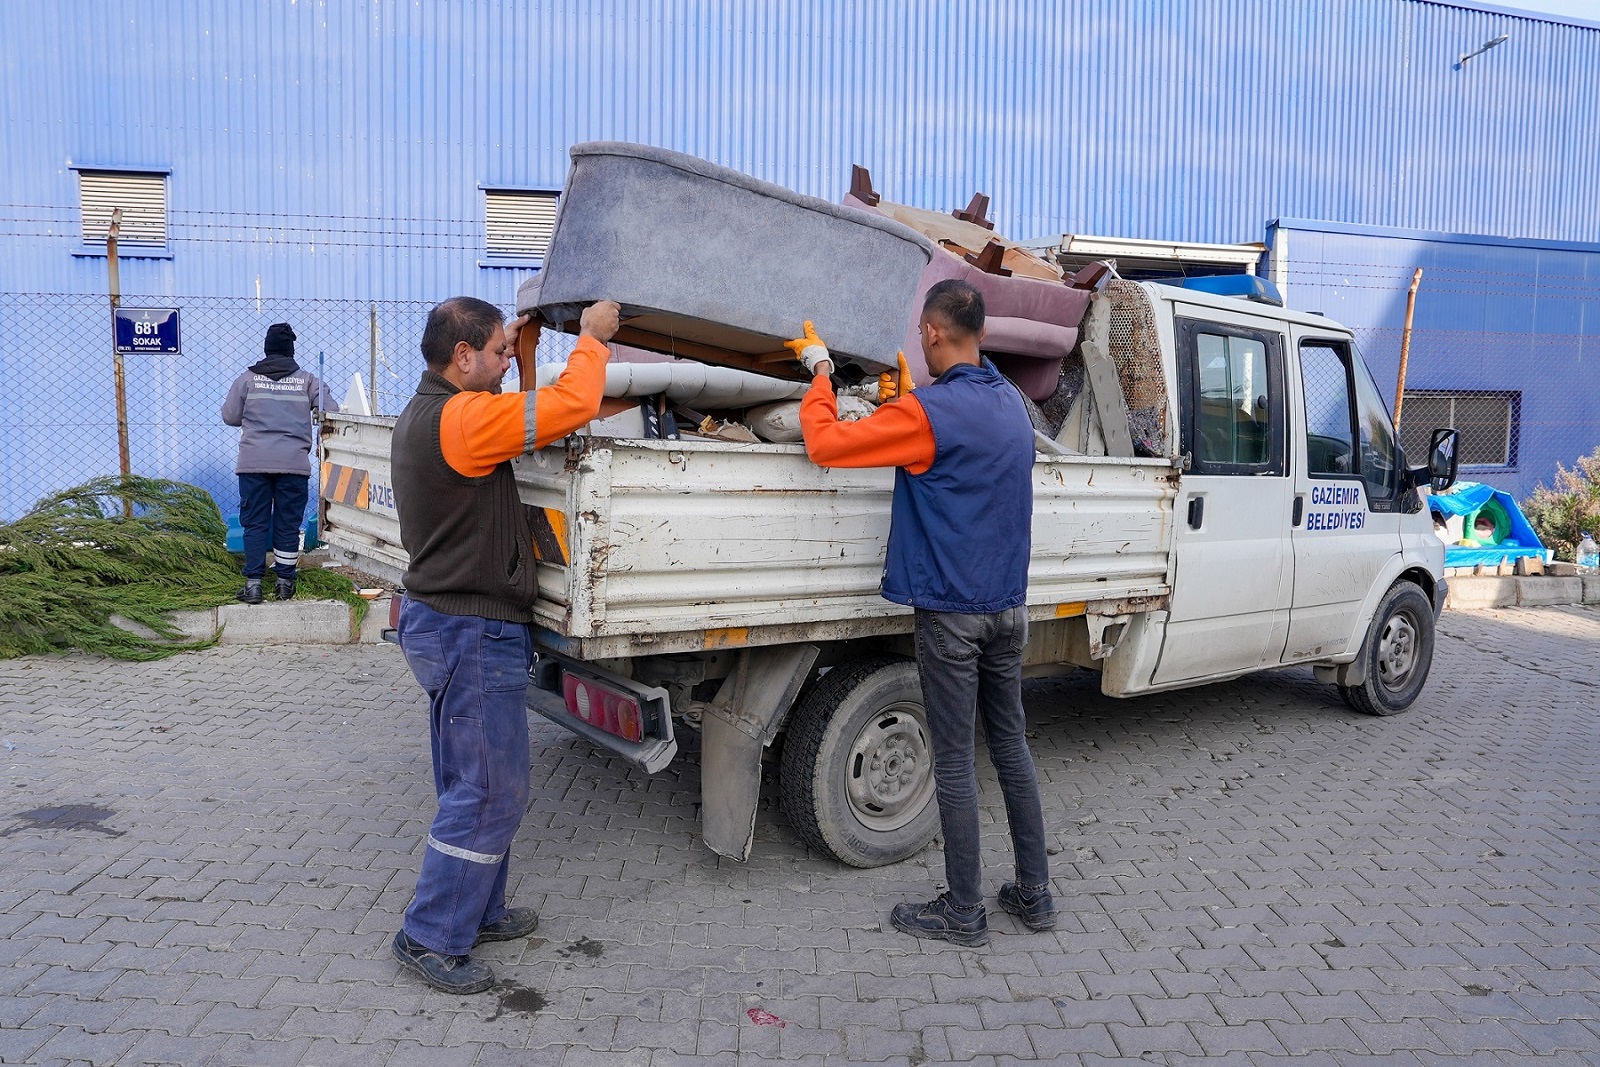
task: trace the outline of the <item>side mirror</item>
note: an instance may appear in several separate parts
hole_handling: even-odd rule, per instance
[[[1411,468],[1408,472],[1407,482],[1412,487],[1428,484],[1432,493],[1443,493],[1456,483],[1459,463],[1458,456],[1459,431],[1454,428],[1435,428],[1432,433],[1426,466]]]

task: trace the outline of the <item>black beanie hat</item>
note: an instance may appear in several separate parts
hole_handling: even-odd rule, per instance
[[[277,323],[270,326],[266,333],[264,344],[264,354],[269,355],[279,354],[293,356],[296,336],[291,326],[287,323]]]

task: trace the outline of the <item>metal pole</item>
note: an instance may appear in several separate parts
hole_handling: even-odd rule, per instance
[[[373,415],[379,414],[378,401],[378,381],[377,376],[378,354],[378,322],[375,303],[370,303],[369,307],[370,311],[370,333],[369,378],[368,386],[370,397],[370,409]]]
[[[327,388],[325,377],[325,351],[318,349],[318,376],[319,382],[316,400],[318,411],[317,440],[315,474],[315,483],[317,487],[315,502],[315,510],[317,525],[317,538],[320,542],[327,527],[327,499],[322,490],[322,463],[324,454],[321,447],[325,436],[327,413],[323,405],[322,397]]]
[[[120,473],[125,479],[131,473],[126,401],[124,361],[116,343],[115,311],[120,307],[121,297],[117,243],[123,210],[117,206],[112,212],[106,240],[109,282],[109,301],[113,316],[113,358]],[[132,517],[132,499],[124,496],[123,507],[125,517]]]
[[[1400,430],[1403,401],[1414,312],[1417,293],[1424,270],[1420,267],[1415,270],[1408,292],[1407,304],[1403,330],[1395,398],[1394,427],[1397,437]]]

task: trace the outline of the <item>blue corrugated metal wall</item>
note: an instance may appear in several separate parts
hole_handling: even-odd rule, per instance
[[[1514,428],[1514,453],[1508,466],[1466,470],[1462,477],[1486,482],[1524,499],[1540,482],[1550,486],[1557,463],[1569,468],[1600,441],[1600,244],[1572,245],[1349,226],[1300,220],[1280,220],[1268,234],[1275,253],[1269,257],[1289,303],[1356,326],[1364,355],[1391,407],[1396,383],[1407,293],[1415,268],[1422,268],[1407,366],[1407,391],[1516,393],[1520,398],[1519,423]]]
[[[1085,0],[1041,2],[557,0],[265,0],[239,5],[204,0],[0,4],[0,112],[8,161],[0,177],[0,292],[101,293],[104,259],[72,255],[79,243],[74,165],[170,168],[171,258],[126,261],[122,280],[129,297],[166,305],[196,298],[427,300],[467,291],[507,304],[524,270],[483,267],[482,185],[560,187],[570,143],[607,137],[677,148],[831,200],[843,194],[851,162],[867,164],[885,196],[919,205],[954,208],[982,189],[1001,230],[1017,238],[1072,232],[1201,241],[1257,240],[1267,219],[1286,217],[1571,241],[1600,241],[1600,26],[1430,0]],[[239,366],[237,335],[185,333],[196,419],[207,418],[216,380]],[[103,451],[61,458],[60,484],[105,470]],[[13,313],[1,344],[8,382],[29,358],[15,339]],[[1509,42],[1455,70],[1456,57],[1505,32]],[[0,420],[15,426],[32,402],[24,396]],[[71,342],[99,352],[100,325]]]
[[[64,256],[77,227],[73,163],[170,166],[175,258],[138,275],[150,290],[212,295],[251,294],[258,274],[268,295],[427,299],[447,291],[510,287],[481,277],[481,183],[560,187],[571,142],[612,137],[681,149],[811,194],[837,198],[853,161],[868,165],[891,198],[933,206],[964,204],[974,190],[989,191],[1001,229],[1015,236],[1075,232],[1203,241],[1255,240],[1267,218],[1287,216],[1454,232],[1584,241],[1600,240],[1600,30],[1416,0],[1100,0],[984,4],[623,0],[575,3],[444,0],[219,4],[206,0],[90,1],[0,6],[6,116],[5,232],[26,238],[0,268],[6,287],[73,291],[100,285],[99,266]],[[1503,32],[1512,40],[1455,71],[1454,57]]]

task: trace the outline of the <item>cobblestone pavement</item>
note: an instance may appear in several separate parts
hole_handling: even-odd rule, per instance
[[[995,908],[991,945],[972,951],[886,933],[884,917],[897,900],[926,897],[942,871],[937,850],[895,867],[860,872],[808,855],[768,802],[750,864],[718,860],[697,841],[698,762],[693,753],[648,778],[536,719],[533,804],[516,844],[512,895],[544,916],[537,938],[483,948],[503,981],[478,998],[443,997],[397,971],[387,944],[408,898],[433,803],[423,702],[394,648],[225,648],[140,666],[82,657],[0,661],[0,1062],[34,1064],[538,1065],[714,1063],[923,1063],[1530,1064],[1600,1063],[1600,801],[1597,794],[1600,612],[1577,608],[1446,614],[1426,700],[1402,717],[1364,718],[1301,669],[1127,703],[1103,699],[1086,673],[1028,688],[1063,922],[1054,933],[1030,934]],[[989,890],[1010,873],[997,791],[984,789]]]

